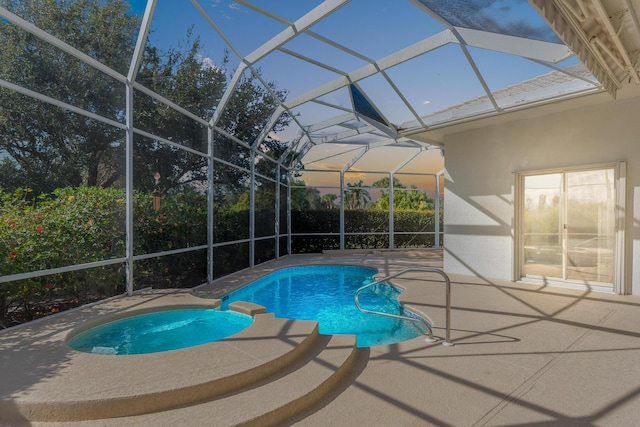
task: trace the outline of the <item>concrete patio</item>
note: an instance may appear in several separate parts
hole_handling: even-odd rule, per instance
[[[262,325],[221,342],[168,353],[121,357],[82,354],[67,347],[64,340],[71,329],[96,317],[166,305],[203,304],[247,282],[286,265],[345,264],[376,267],[382,276],[412,266],[440,266],[440,253],[422,250],[414,253],[367,251],[290,256],[235,274],[189,292],[146,291],[130,298],[116,299],[1,332],[0,337],[0,397],[2,425],[58,426],[185,425],[272,425],[327,426],[378,425],[382,426],[563,425],[634,426],[640,418],[640,297],[616,295],[498,281],[478,277],[452,276],[451,347],[418,338],[393,345],[354,350],[352,337],[318,337],[309,322],[289,322],[266,315],[255,323]],[[439,275],[415,272],[393,279],[393,283],[407,290],[402,294],[402,303],[428,315],[435,322],[434,335],[445,335],[445,286]],[[216,382],[229,372],[262,364],[276,359],[279,370],[228,391],[213,392],[189,387],[209,375]],[[87,398],[104,400],[106,407],[123,407],[118,418],[91,419],[47,421],[42,408],[48,398],[53,408],[68,399],[65,411],[76,412]],[[129,396],[134,400],[148,398],[150,405],[168,402],[160,412],[142,408],[137,415],[125,415],[131,408],[117,399]],[[245,416],[249,408],[283,407],[278,416]],[[292,352],[304,345],[308,354],[303,364]],[[273,403],[291,392],[289,403]],[[190,403],[184,393],[193,394],[203,392]],[[31,418],[27,408],[37,408]],[[179,395],[185,402],[171,402]],[[154,395],[156,386],[164,391]],[[215,356],[226,353],[227,360]]]

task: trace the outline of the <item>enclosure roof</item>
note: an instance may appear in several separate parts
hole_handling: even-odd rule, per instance
[[[234,46],[233,33],[215,24],[224,19],[218,7],[205,7],[192,1],[239,57],[238,73],[256,69],[289,91],[289,97],[273,115],[289,114],[293,121],[282,137],[292,139],[292,149],[304,154],[313,146],[330,143],[351,144],[363,144],[368,147],[392,144],[406,144],[429,148],[439,142],[412,137],[435,127],[441,127],[476,118],[502,114],[528,106],[604,90],[614,96],[628,78],[638,82],[638,0],[487,1],[473,0],[417,0],[394,2],[332,0],[299,2],[237,1],[235,6],[244,10],[246,16],[258,16],[283,26],[282,30],[245,51]],[[242,14],[231,17],[242,25]]]
[[[639,83],[640,40],[639,21],[640,0],[448,0],[324,0],[240,0],[192,1],[177,8],[174,1],[130,0],[131,10],[143,16],[141,34],[162,47],[176,47],[189,30],[201,38],[207,50],[203,65],[221,61],[221,52],[229,52],[230,83],[209,122],[215,127],[243,76],[251,72],[269,90],[268,81],[287,93],[258,139],[245,143],[256,145],[268,136],[287,142],[300,159],[315,147],[331,144],[345,151],[390,145],[411,146],[422,150],[441,147],[442,141],[430,138],[430,131],[587,94],[607,92],[613,97],[630,82]],[[291,118],[287,129],[272,132],[282,114]],[[8,17],[7,11],[0,8],[1,15]]]

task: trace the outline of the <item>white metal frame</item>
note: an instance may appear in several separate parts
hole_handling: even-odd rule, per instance
[[[299,129],[299,134],[284,154],[275,161],[278,172],[289,171],[294,163],[284,163],[291,151],[297,154],[293,161],[300,161],[314,145],[345,141],[354,135],[370,134],[377,137],[350,160],[340,173],[341,181],[340,207],[341,211],[340,247],[344,249],[344,174],[368,151],[381,146],[393,145],[417,147],[419,153],[425,149],[440,147],[440,143],[414,140],[412,136],[430,129],[388,74],[390,68],[450,44],[458,44],[494,107],[493,111],[475,117],[503,113],[468,51],[467,45],[521,56],[555,69],[552,64],[570,56],[572,52],[566,46],[461,28],[450,25],[416,0],[410,1],[446,26],[446,30],[378,59],[372,59],[314,31],[312,27],[348,4],[350,0],[327,0],[294,22],[290,22],[245,0],[236,0],[242,5],[286,25],[286,29],[244,57],[197,0],[190,1],[239,59],[240,63],[212,117],[204,120],[182,107],[136,82],[136,76],[158,0],[148,0],[127,75],[123,75],[12,13],[0,6],[0,18],[30,33],[121,83],[126,94],[126,111],[124,124],[1,79],[0,86],[54,106],[59,107],[123,130],[126,136],[126,252],[125,257],[50,270],[0,277],[0,283],[51,274],[125,262],[127,269],[126,287],[128,295],[133,292],[134,261],[158,256],[176,254],[191,250],[208,249],[208,281],[213,280],[213,248],[245,241],[215,243],[213,233],[213,182],[215,162],[226,162],[215,157],[214,147],[217,133],[250,150],[252,158],[260,142],[271,130],[282,114],[288,114]],[[207,245],[134,257],[133,244],[133,141],[138,136],[153,139],[207,159],[209,184]],[[277,51],[335,72],[339,77],[293,99],[281,102],[256,141],[241,141],[217,127],[221,114],[245,72],[251,72],[268,90],[268,86],[255,70],[261,59]],[[413,120],[390,132],[365,120],[366,125],[357,130],[344,124],[362,118],[352,107],[330,105],[319,98],[333,91],[361,81],[376,74],[381,75],[413,115]],[[170,140],[136,128],[133,121],[134,91],[144,93],[207,128],[207,151],[203,152],[181,146]],[[339,70],[282,46],[303,33],[367,64],[355,70]],[[586,49],[578,36],[570,36],[569,44],[588,65],[603,87],[614,93],[620,85],[592,45]],[[286,252],[291,254],[291,195],[290,176],[287,180],[287,224],[284,235],[280,220],[280,191],[282,183],[279,176],[275,180],[276,192],[275,209],[276,213],[274,236],[276,248],[276,257],[281,255],[280,236],[286,235],[288,239]],[[321,103],[335,109],[337,115],[331,119],[308,126],[303,125],[290,111],[308,102]],[[573,22],[562,15],[563,9],[549,6],[550,2],[530,0],[548,20],[557,22],[556,27],[577,30]],[[393,231],[393,175],[415,157],[411,156],[391,170],[390,247],[394,248]],[[440,172],[436,177],[436,247],[440,244],[439,216]],[[250,247],[250,266],[254,266],[255,224],[251,214],[248,243]],[[251,188],[250,205],[253,211],[255,203],[255,167],[251,161]],[[624,254],[624,229],[618,229],[618,253]],[[315,133],[340,125],[344,130],[319,137]],[[623,183],[626,176],[621,163],[618,181]],[[624,283],[624,270],[620,270],[615,281]],[[549,100],[537,101],[536,105],[557,100],[559,96],[552,96]],[[630,58],[624,56],[622,65],[629,68]],[[637,70],[628,70],[636,80],[640,81]],[[610,36],[617,37],[608,24]],[[604,14],[602,6],[598,11],[599,15]],[[600,0],[591,0],[601,6]],[[598,85],[592,91],[602,90]],[[466,117],[453,122],[471,119]],[[618,48],[621,40],[616,39]]]

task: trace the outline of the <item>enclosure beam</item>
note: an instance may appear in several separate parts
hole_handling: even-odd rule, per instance
[[[126,186],[126,223],[126,291],[129,296],[133,295],[134,285],[134,210],[133,206],[134,188],[133,176],[134,158],[134,84],[144,49],[145,42],[149,32],[150,25],[156,5],[156,0],[149,0],[147,4],[134,50],[127,76],[126,85],[126,155],[125,166],[126,170],[125,174]]]
[[[340,195],[341,193],[340,200],[340,230],[339,228],[340,236],[340,250],[344,251],[345,247],[345,205],[344,201],[345,197],[344,184],[344,170],[340,170]]]
[[[275,259],[280,259],[280,202],[280,192],[281,188],[280,187],[281,165],[279,160],[276,167],[275,200],[274,231],[276,236],[275,241]]]
[[[389,220],[388,218],[389,224],[389,249],[394,249],[395,246],[394,241],[394,187],[393,183],[394,179],[394,174],[392,170],[389,174],[390,183],[389,181]]]
[[[409,156],[394,168],[390,173],[390,178],[389,189],[390,193],[389,198],[389,249],[395,249],[394,234],[394,218],[395,214],[394,189],[394,178],[396,173],[419,155],[424,149],[420,147],[417,151]]]
[[[341,193],[340,214],[340,249],[343,250],[345,249],[345,214],[344,197],[345,193],[344,186],[344,174],[366,153],[369,149],[369,147],[364,147],[364,149],[358,154],[349,161],[340,172],[340,189]]]
[[[255,173],[255,150],[253,147],[250,152],[250,188],[249,197],[250,195],[249,204],[249,266],[250,268],[254,267],[255,263],[255,193],[256,184]]]
[[[435,217],[434,230],[435,234],[434,243],[434,247],[439,248],[440,246],[440,195],[441,189],[440,182],[440,178],[443,174],[445,170],[442,170],[436,174],[436,180],[435,187],[436,191],[435,198]]]
[[[133,89],[131,84],[126,84],[126,123],[127,123],[125,148],[126,156],[125,164],[126,196],[126,203],[125,207],[126,211],[125,229],[126,241],[125,245],[126,249],[126,265],[125,269],[126,281],[126,292],[128,296],[133,296],[134,280],[134,263],[133,259],[134,251],[134,229],[133,194],[134,190],[133,185],[133,140],[134,136],[133,129]]]
[[[214,240],[214,220],[214,190],[215,168],[214,159],[214,146],[215,134],[212,126],[208,126],[207,131],[208,152],[207,163],[208,172],[207,199],[207,279],[208,283],[212,283],[214,279],[214,252],[213,248]]]
[[[288,244],[287,250],[289,255],[292,254],[292,226],[291,203],[291,180],[290,173],[288,173],[286,182],[287,184],[286,189],[287,187],[287,246]]]

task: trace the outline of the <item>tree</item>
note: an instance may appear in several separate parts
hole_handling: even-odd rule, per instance
[[[5,151],[9,155],[0,165],[0,185],[10,190],[17,182],[35,189],[34,193],[48,192],[57,187],[86,185],[106,187],[122,182],[124,175],[124,131],[117,128],[7,90],[0,90],[0,152]],[[12,47],[1,51],[0,73],[4,79],[115,121],[124,122],[126,93],[124,85],[5,21],[0,21],[0,44]],[[139,17],[128,13],[129,4],[124,0],[34,0],[30,1],[0,0],[0,4],[39,27],[123,74],[128,70],[139,26]],[[189,30],[181,49],[170,48],[164,51],[147,44],[136,81],[205,120],[210,119],[228,84],[226,52],[217,67],[203,59],[201,40]],[[134,135],[135,189],[152,191],[155,185],[153,177],[157,171],[161,175],[160,187],[165,191],[191,183],[204,183],[207,178],[205,157],[183,151],[169,144]],[[278,104],[287,95],[272,83],[263,86],[254,74],[246,73],[240,80],[217,126],[242,141],[253,144]],[[207,129],[190,118],[141,92],[134,91],[134,126],[178,144],[207,153]],[[244,168],[216,168],[216,180],[222,183],[220,194],[239,192],[245,188],[250,162],[248,151],[230,139],[216,134],[214,152],[216,156]],[[265,152],[283,150],[283,144],[270,136],[259,143]],[[277,133],[288,121],[288,116],[283,115],[273,128]]]
[[[226,51],[220,64],[214,66],[203,60],[201,53],[201,41],[199,37],[192,38],[193,31],[189,30],[185,44],[190,47],[185,51],[173,49],[163,52],[155,48],[147,48],[138,81],[205,120],[210,119],[227,87],[227,56]],[[253,73],[246,73],[240,80],[222,115],[217,127],[248,144],[253,144],[279,102],[284,100],[286,92],[278,90],[276,84],[271,81],[266,89]],[[192,182],[202,182],[207,180],[206,159],[202,156],[188,155],[176,148],[159,142],[144,141],[139,145],[140,163],[146,169],[135,187],[150,191],[152,182],[150,178],[160,166],[166,169],[158,170],[163,177],[164,188],[169,189]],[[140,96],[140,101],[135,104],[137,124],[155,134],[166,134],[168,139],[185,146],[206,152],[207,130],[182,114],[145,96]],[[250,166],[249,150],[217,132],[214,138],[214,156],[246,169],[226,168],[214,168],[217,181],[223,183],[227,192],[241,192],[245,190]],[[268,135],[261,143],[264,150],[278,156],[287,146]],[[258,172],[275,177],[274,164],[268,161],[259,161],[254,163]],[[288,116],[284,115],[275,124],[274,131],[280,131],[288,122]]]
[[[91,186],[111,186],[121,177],[124,165],[122,145],[124,141],[124,131],[66,110],[37,101],[12,91],[1,89],[0,94],[0,151],[4,150],[9,157],[3,162],[0,186],[14,186],[16,181],[34,188],[39,192],[48,192],[57,187],[76,186],[85,183]],[[121,122],[125,101],[124,86],[97,70],[69,56],[51,45],[5,21],[0,21],[0,44],[5,47],[0,52],[0,76],[11,82],[110,119]],[[0,0],[1,5],[54,36],[120,72],[126,73],[132,54],[140,18],[127,13],[129,4],[122,0],[99,2],[88,0],[63,1],[55,0]],[[7,182],[3,177],[11,177],[15,180]]]
[[[181,106],[204,120],[209,119],[226,86],[226,76],[223,68],[204,66],[200,57],[201,41],[197,36],[194,40],[189,30],[185,44],[189,47],[185,52],[171,48],[164,52],[154,47],[146,47],[142,63],[137,79],[139,83]],[[158,171],[161,177],[161,188],[166,191],[191,182],[206,181],[207,177],[206,167],[208,162],[205,157],[185,152],[176,147],[157,141],[135,136],[135,169],[134,180],[136,189],[152,191],[155,184],[151,177]],[[183,146],[206,152],[207,129],[175,110],[136,90],[134,102],[134,124],[138,128],[163,137]],[[224,58],[222,65],[227,64]]]
[[[412,185],[408,191],[407,187],[398,180],[398,178],[394,177],[393,184],[393,191],[394,209],[419,210],[433,209],[435,201],[426,193],[418,189],[416,185]],[[376,208],[385,210],[389,210],[389,185],[390,181],[387,176],[373,183],[373,187],[381,189],[381,196],[376,203]]]
[[[292,210],[318,209],[321,205],[320,191],[316,188],[312,187],[307,187],[304,181],[298,180],[291,180],[291,206]]]
[[[398,195],[394,194],[394,207],[398,209],[411,210],[423,210],[434,209],[435,204],[435,200],[426,193],[419,190],[416,185],[412,185],[409,190],[401,190]]]
[[[366,208],[368,204],[371,200],[371,197],[367,190],[363,188],[363,181],[361,180],[356,183],[347,183],[347,189],[345,192],[345,204],[348,209],[362,209]]]
[[[385,177],[381,179],[376,181],[371,185],[375,188],[381,189],[381,195],[376,204],[376,209],[389,210],[389,201],[390,197],[389,194],[390,185],[390,181],[389,177]],[[393,177],[394,199],[394,208],[396,204],[395,199],[400,192],[395,189],[403,189],[407,187],[400,182],[399,178]]]
[[[329,193],[330,194],[326,194],[321,197],[321,203],[328,209],[332,209],[336,207],[335,202],[338,198],[339,197],[335,194]]]

